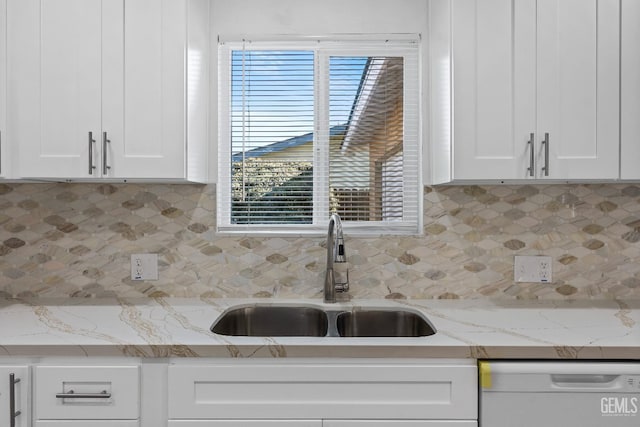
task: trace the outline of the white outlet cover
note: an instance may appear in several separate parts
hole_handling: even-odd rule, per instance
[[[131,254],[131,280],[139,281],[148,280],[158,280],[158,258],[157,254],[147,253],[142,254]]]
[[[518,282],[541,283],[552,283],[552,268],[553,264],[552,257],[548,256],[514,256],[514,281]]]

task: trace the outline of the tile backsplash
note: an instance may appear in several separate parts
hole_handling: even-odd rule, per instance
[[[129,296],[321,298],[325,263],[324,237],[273,237],[219,236],[215,235],[215,186],[196,185],[112,184],[0,184],[0,296],[75,297]],[[424,236],[365,238],[346,235],[352,298],[626,299],[640,297],[640,186],[629,184],[607,184],[599,185],[519,185],[426,187],[424,195]],[[513,283],[513,259],[514,255],[547,255],[553,258],[553,284]],[[131,253],[159,253],[159,281],[130,281],[130,257]]]

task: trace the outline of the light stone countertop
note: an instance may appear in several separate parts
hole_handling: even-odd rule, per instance
[[[25,299],[0,299],[0,356],[38,357],[45,356],[214,357],[391,357],[466,358],[617,359],[640,359],[640,300],[624,301],[572,301],[410,300],[366,300],[326,305],[319,300],[287,300],[265,299],[255,300],[164,298],[138,300],[122,298],[106,299],[29,300]],[[238,304],[255,304],[300,304],[347,310],[353,306],[374,307],[404,306],[424,313],[438,331],[435,335],[421,338],[391,338],[285,337],[273,338],[220,336],[210,332],[210,327],[225,309]]]

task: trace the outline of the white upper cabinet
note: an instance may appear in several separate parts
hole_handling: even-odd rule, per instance
[[[438,101],[439,92],[447,85],[452,100],[450,121],[437,120],[432,135],[437,135],[434,162],[451,161],[451,170],[434,173],[434,183],[456,180],[490,180],[544,178],[555,179],[617,179],[619,171],[619,0],[450,0],[448,9],[441,0],[435,0],[432,12],[440,15],[450,13],[450,29],[438,24],[432,43],[436,44],[432,58],[440,63],[446,58],[445,44],[450,43],[451,61],[450,82],[446,82],[447,74],[436,69],[432,76],[432,91]],[[443,135],[452,141],[451,154],[442,148]],[[451,128],[450,132],[436,129],[443,126]],[[431,16],[432,23],[443,17]],[[440,107],[432,103],[432,109]]]
[[[208,54],[208,1],[168,0],[124,0],[124,56],[116,56],[114,47],[113,62],[124,60],[122,74],[119,67],[108,74],[114,78],[105,85],[114,89],[122,85],[123,91],[105,91],[103,123],[114,130],[110,153],[114,160],[109,162],[113,175],[132,178],[166,178],[187,177],[189,170],[195,175],[205,175],[207,171],[202,164],[196,164],[206,160],[208,80],[208,68],[205,62]],[[193,151],[200,150],[198,155],[188,158],[188,149]],[[116,137],[124,142],[114,144]],[[113,39],[118,37],[114,30]]]
[[[8,168],[10,164],[8,160],[6,115],[7,83],[7,62],[6,39],[7,34],[6,7],[7,7],[6,0],[0,0],[0,178],[9,177]]]
[[[452,0],[453,92],[453,179],[461,180],[474,179],[523,179],[529,176],[530,134],[535,132],[535,0]]]
[[[621,78],[621,126],[621,179],[640,179],[640,2],[636,0],[622,0],[622,20],[621,57],[622,61]]]
[[[81,179],[102,178],[127,179],[206,180],[206,170],[208,65],[206,61],[208,50],[208,3],[203,0],[9,0],[9,46],[11,90],[8,102],[16,114],[11,117],[12,139],[19,148],[19,176],[27,178],[52,178]]]
[[[20,162],[19,173],[27,177],[56,177],[79,178],[99,176],[99,171],[89,167],[99,161],[98,144],[90,142],[89,136],[99,138],[101,127],[101,31],[102,25],[101,0],[9,0],[9,50],[10,62],[9,77],[13,84],[9,89],[10,121],[12,128],[12,140],[19,149]]]
[[[620,0],[538,0],[537,75],[537,113],[538,123],[536,135],[538,144],[548,134],[549,144],[540,147],[537,165],[537,171],[540,176],[558,179],[615,179],[619,177],[619,110],[620,88],[619,84],[620,56]]]

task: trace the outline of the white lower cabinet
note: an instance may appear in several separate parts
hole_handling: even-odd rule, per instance
[[[437,421],[421,420],[319,420],[186,420],[176,421],[174,420],[169,422],[169,427],[274,427],[278,426],[293,427],[363,427],[367,426],[380,427],[477,427],[477,422],[470,420],[441,420]]]
[[[19,427],[346,427],[477,427],[478,412],[477,405],[478,389],[476,361],[463,359],[395,359],[317,358],[256,359],[252,360],[190,358],[158,359],[109,358],[90,360],[51,357],[26,360],[0,360],[0,427]]]
[[[362,427],[366,426],[381,427],[477,427],[477,421],[473,420],[390,420],[324,420],[322,426],[325,427]]]
[[[449,420],[464,421],[458,425],[475,426],[477,418],[477,376],[475,364],[471,361],[344,359],[322,360],[288,359],[259,361],[233,360],[217,360],[210,363],[198,361],[177,361],[168,367],[168,416],[170,427],[202,426],[269,425],[287,422],[287,426],[305,426],[353,427],[373,424],[381,427],[430,426],[450,425]]]
[[[318,420],[248,420],[173,420],[169,421],[169,427],[276,427],[280,426],[291,427],[322,427],[323,425],[322,421]]]
[[[139,427],[140,407],[140,378],[138,366],[35,366],[34,371],[34,422],[35,427],[54,426],[95,427]]]
[[[138,427],[139,423],[137,421],[119,420],[72,420],[74,421],[66,420],[41,420],[35,422],[34,426],[39,427],[61,427],[65,426],[72,427]]]
[[[30,411],[29,388],[30,381],[29,376],[29,368],[25,365],[8,365],[4,366],[0,365],[0,426],[21,427],[27,427],[31,425]]]

